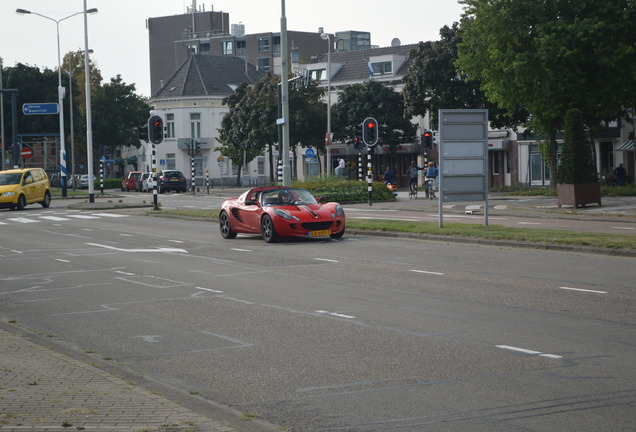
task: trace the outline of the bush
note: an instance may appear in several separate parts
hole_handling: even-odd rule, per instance
[[[322,202],[359,202],[368,200],[368,183],[360,181],[339,179],[335,177],[330,177],[326,178],[318,178],[303,182],[295,181],[294,186],[309,190],[315,197],[320,197]],[[386,201],[395,199],[390,190],[382,182],[374,182],[372,185],[372,201]]]

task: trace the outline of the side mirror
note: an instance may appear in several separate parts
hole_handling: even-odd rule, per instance
[[[322,199],[322,197],[315,197],[317,203],[321,203]]]
[[[248,200],[244,202],[244,204],[249,206],[253,205],[257,205],[257,202],[252,200]]]

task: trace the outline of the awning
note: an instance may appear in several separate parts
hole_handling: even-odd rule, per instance
[[[120,165],[124,163],[124,162],[123,158],[119,157],[114,160],[114,162],[115,164]]]
[[[131,156],[126,159],[126,163],[129,164],[133,164],[137,162],[137,157],[138,156],[134,155],[132,156]]]
[[[632,140],[627,140],[629,141],[625,141],[616,151],[633,151],[634,149],[634,141]]]

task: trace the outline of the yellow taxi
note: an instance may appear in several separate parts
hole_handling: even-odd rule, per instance
[[[28,204],[38,203],[45,208],[49,207],[51,201],[50,184],[47,174],[42,168],[28,168],[24,169],[15,169],[0,171],[0,208],[6,208],[22,210]]]

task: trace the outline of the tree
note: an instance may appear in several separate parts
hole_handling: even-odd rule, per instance
[[[454,23],[452,27],[444,26],[440,31],[441,40],[432,42],[420,42],[417,49],[412,51],[410,55],[411,64],[403,79],[404,83],[403,93],[407,113],[424,117],[429,112],[432,128],[438,128],[438,109],[469,109],[486,108],[489,112],[490,123],[494,128],[507,127],[516,127],[527,119],[527,112],[523,110],[516,110],[511,116],[504,110],[489,101],[480,89],[480,82],[476,80],[468,80],[455,65],[458,56],[457,47],[461,40],[458,23]]]
[[[94,143],[95,149],[109,149],[112,154],[117,146],[140,146],[137,130],[137,127],[148,121],[150,107],[141,96],[135,94],[135,84],[125,84],[119,74],[116,78],[111,78],[110,83],[104,85],[97,88],[91,102],[93,118]]]
[[[594,183],[598,182],[594,160],[592,154],[592,148],[590,139],[585,130],[584,119],[582,113],[579,109],[570,109],[565,116],[564,129],[564,142],[557,177],[557,183],[566,184],[589,183]]]
[[[273,143],[278,141],[278,135],[276,121],[278,117],[278,100],[279,76],[269,74],[251,87],[244,83],[240,85],[233,94],[224,99],[223,103],[229,107],[229,113],[223,118],[219,132],[222,145],[219,149],[223,155],[229,157],[235,166],[239,167],[238,179],[240,183],[240,168],[246,163],[251,161],[269,147],[270,158],[273,153]],[[323,143],[326,107],[320,100],[322,92],[314,81],[296,86],[289,91],[289,119],[287,119],[290,130],[290,143],[325,148]],[[270,160],[270,168],[274,166],[272,158]],[[270,176],[273,182],[274,175],[272,170]]]
[[[334,138],[345,141],[351,141],[355,138],[357,126],[370,116],[377,120],[379,128],[379,143],[388,146],[392,157],[400,144],[414,142],[416,126],[410,122],[410,118],[405,117],[404,98],[392,88],[380,82],[373,80],[368,80],[363,83],[346,86],[341,91],[337,102],[332,109]]]
[[[527,109],[531,115],[530,127],[549,136],[549,155],[551,178],[557,179],[557,151],[556,132],[564,126],[564,114],[571,108],[579,108],[588,127],[593,130],[601,119],[617,115],[623,107],[632,103],[631,96],[636,88],[636,78],[632,72],[636,64],[635,37],[631,27],[636,15],[634,2],[630,0],[605,1],[600,0],[460,0],[466,6],[461,25],[462,41],[459,45],[457,66],[470,78],[481,82],[481,88],[490,100],[511,113],[520,107]]]

